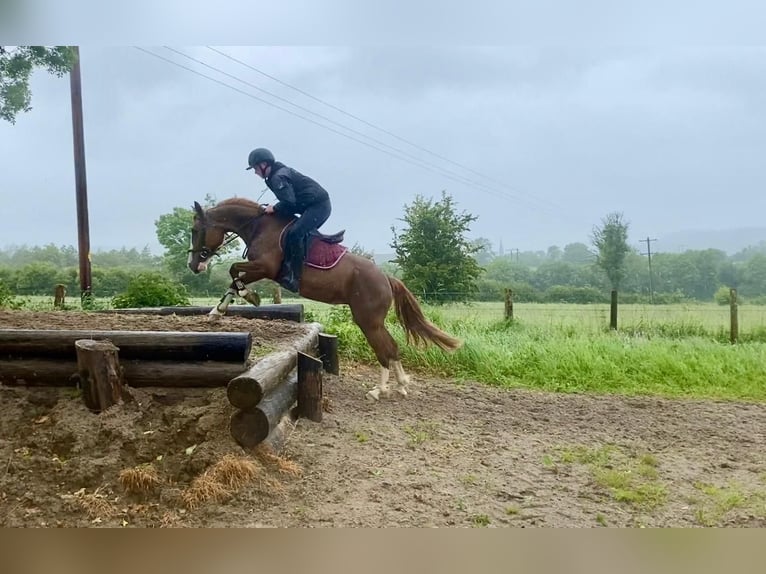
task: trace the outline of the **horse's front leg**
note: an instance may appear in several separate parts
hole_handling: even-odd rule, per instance
[[[232,287],[236,289],[238,295],[255,306],[259,306],[261,301],[258,293],[250,287],[259,280],[268,277],[262,266],[258,261],[250,261],[246,262],[233,264],[230,270],[230,274],[233,278]]]
[[[209,314],[211,320],[217,319],[225,313],[235,296],[239,296],[257,307],[260,303],[260,296],[253,290],[248,287],[255,282],[268,276],[260,262],[254,261],[242,262],[232,264],[229,270],[232,282],[217,306],[213,308]]]

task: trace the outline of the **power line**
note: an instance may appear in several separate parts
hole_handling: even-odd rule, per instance
[[[309,98],[379,131],[428,154],[475,174],[512,191],[518,192],[519,191],[487,175],[430,150],[416,143],[410,141],[386,129],[376,125],[331,103],[321,99],[262,70],[211,46],[206,46],[206,48],[268,78]],[[546,200],[550,205],[558,208],[561,207]]]
[[[419,158],[415,158],[406,152],[368,135],[338,122],[330,118],[266,90],[258,86],[191,56],[168,46],[162,46],[168,50],[177,54],[259,91],[300,110],[311,114],[362,137],[367,138],[378,145],[383,146],[423,164],[439,170],[442,174],[446,173],[458,179],[459,182],[472,187],[481,187],[499,197],[505,197],[526,202],[522,197],[510,195],[503,191],[494,189],[480,182],[476,182],[438,165]]]
[[[420,145],[410,141],[386,129],[376,125],[338,107],[280,79],[224,52],[210,46],[206,46],[207,49],[214,52],[266,77],[311,99],[396,139],[426,153],[463,169],[484,178],[513,192],[520,193],[519,190],[513,188],[487,175],[430,150]],[[541,200],[554,208],[561,209],[560,206],[548,200]]]
[[[465,182],[417,163],[406,157],[400,156],[361,140],[311,119],[296,113],[290,110],[247,92],[188,67],[169,59],[139,47],[134,47],[138,50],[171,64],[179,67],[207,79],[236,91],[246,96],[271,106],[342,136],[357,142],[398,159],[465,185]],[[489,190],[487,192],[503,199],[513,199]]]

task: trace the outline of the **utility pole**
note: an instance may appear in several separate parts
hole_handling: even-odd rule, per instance
[[[515,248],[511,250],[512,252],[515,251],[516,255],[516,261],[518,264],[519,260],[519,249],[517,248]]]
[[[651,241],[657,241],[657,239],[650,239],[647,235],[647,238],[639,241],[647,243],[647,251],[646,255],[648,256],[649,274],[650,298],[651,303],[654,304],[653,293],[652,263],[651,262]]]
[[[79,47],[75,45],[74,50],[76,59],[70,74],[70,83],[73,137],[74,161],[78,231],[79,278],[81,291],[81,300],[84,306],[90,303],[91,289],[91,273],[87,187],[85,160],[83,116],[81,82],[80,59]]]

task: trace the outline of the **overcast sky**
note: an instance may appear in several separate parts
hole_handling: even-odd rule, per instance
[[[510,249],[540,249],[588,239],[593,226],[609,211],[622,211],[630,222],[633,239],[680,230],[763,226],[766,206],[766,48],[590,49],[557,48],[363,47],[226,47],[219,50],[389,133],[374,128],[203,47],[173,47],[260,88],[377,140],[377,143],[158,46],[146,49],[238,88],[243,94],[130,47],[81,49],[91,245],[94,250],[147,245],[159,254],[154,222],[162,214],[211,194],[221,199],[237,195],[274,202],[262,181],[244,168],[252,147],[268,146],[281,161],[318,180],[329,191],[335,208],[323,231],[346,229],[346,241],[380,253],[391,252],[392,224],[401,229],[403,209],[417,194],[438,199],[443,189],[455,198],[458,208],[479,216],[470,233]],[[0,122],[0,196],[6,216],[0,226],[0,244],[77,244],[69,81],[42,73],[33,75],[33,111],[19,116],[16,125]],[[247,95],[261,98],[337,131],[331,131]],[[425,169],[408,162],[432,164]]]

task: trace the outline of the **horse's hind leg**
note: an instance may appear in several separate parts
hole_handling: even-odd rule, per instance
[[[375,322],[370,324],[369,323],[356,321],[374,352],[381,366],[380,379],[379,384],[367,393],[367,398],[371,400],[375,401],[382,397],[386,398],[390,396],[390,389],[388,384],[390,363],[395,363],[398,358],[398,347],[396,342],[382,323]]]
[[[397,381],[397,392],[402,396],[407,396],[408,393],[407,388],[410,382],[410,377],[405,372],[402,365],[400,360],[390,361],[394,370],[394,374]]]

